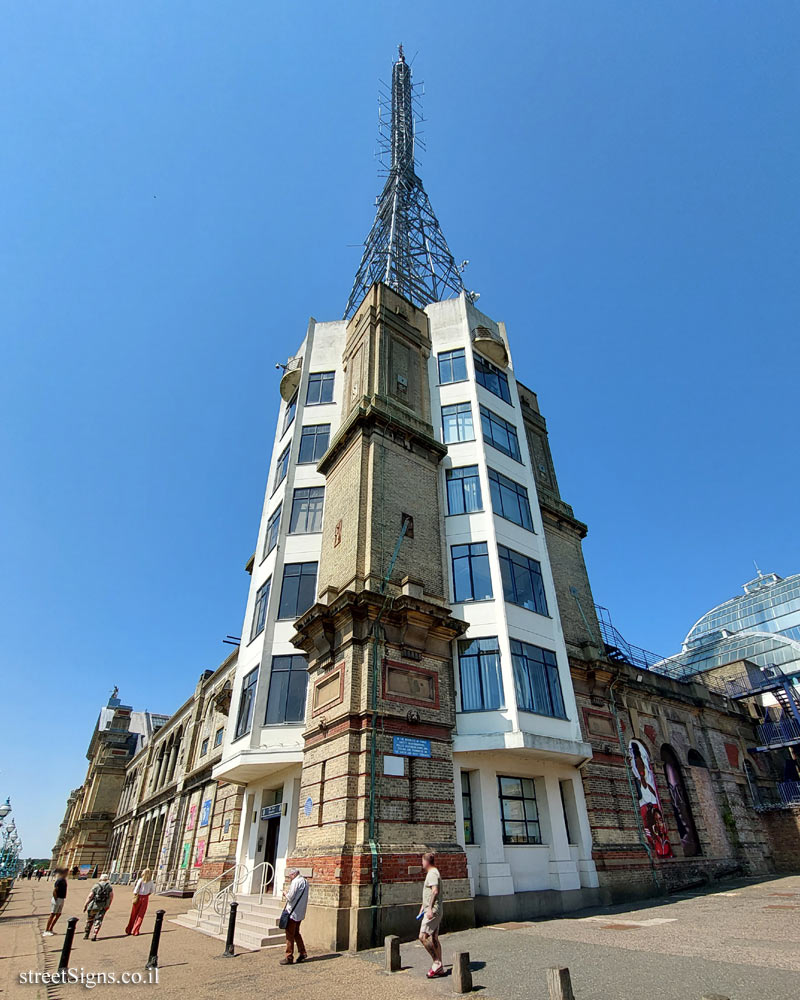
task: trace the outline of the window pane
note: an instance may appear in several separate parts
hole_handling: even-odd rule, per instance
[[[499,778],[501,793],[504,796],[513,796],[522,797],[522,791],[521,780],[517,778],[501,776]]]
[[[270,678],[270,682],[266,718],[266,724],[276,724],[284,721],[285,708],[290,674],[289,672],[277,672],[273,671]]]
[[[504,822],[504,839],[506,843],[512,843],[523,844],[527,842],[527,830],[525,822]]]
[[[480,487],[480,482],[477,473],[473,476],[462,480],[464,493],[464,504],[466,511],[471,512],[480,510],[482,506]]]
[[[316,564],[315,562],[313,574],[305,571],[301,579],[298,596],[298,604],[296,612],[297,617],[303,614],[315,603],[316,579]]]
[[[501,709],[504,704],[502,682],[500,671],[500,656],[498,651],[497,653],[482,653],[481,658],[482,671],[481,677],[484,695],[484,708],[489,709]]]
[[[459,555],[457,550],[462,550],[468,548],[467,546],[453,546],[453,562],[454,594],[456,602],[473,600],[469,560],[468,554]]]
[[[296,609],[298,605],[298,596],[300,581],[299,575],[289,575],[287,572],[289,568],[287,565],[284,572],[284,577],[279,607],[279,618],[284,619],[293,619],[297,617]]]
[[[448,513],[452,515],[457,514],[461,514],[465,512],[464,492],[461,479],[452,480],[448,474],[447,483]]]
[[[332,402],[335,374],[334,372],[324,372],[322,373],[310,373],[309,378],[307,392],[306,403],[309,405]]]
[[[289,681],[285,717],[286,722],[302,722],[305,717],[307,674],[304,663],[302,670],[292,670],[288,676]]]
[[[473,597],[476,600],[488,599],[492,597],[492,588],[488,554],[477,554],[472,557]]]
[[[525,811],[522,799],[504,798],[501,801],[503,818],[506,820],[525,820]]]

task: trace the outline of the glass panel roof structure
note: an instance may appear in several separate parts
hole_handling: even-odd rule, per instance
[[[726,601],[704,614],[690,630],[685,639],[681,653],[665,660],[654,669],[676,676],[687,676],[716,668],[735,661],[748,660],[760,667],[775,667],[787,674],[800,670],[800,573],[784,579],[774,573],[764,575],[759,572],[759,576],[743,586],[744,594]]]

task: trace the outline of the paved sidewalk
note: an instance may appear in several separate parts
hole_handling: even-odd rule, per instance
[[[735,1000],[798,1000],[800,996],[800,875],[778,879],[730,881],[710,892],[689,893],[632,907],[580,912],[568,918],[488,927],[442,936],[446,963],[455,950],[470,951],[475,989],[489,1000],[547,1000],[545,970],[551,965],[569,965],[577,1000],[699,1000],[705,993],[717,993]],[[403,972],[390,976],[382,972],[382,951],[350,955],[325,954],[311,949],[312,961],[301,967],[279,967],[280,951],[245,952],[232,959],[220,958],[223,943],[169,922],[169,918],[188,909],[189,900],[158,897],[147,912],[145,932],[138,939],[124,936],[130,905],[130,888],[118,887],[97,944],[83,940],[80,921],[70,966],[93,972],[144,972],[156,908],[167,910],[160,947],[159,983],[125,986],[129,991],[157,990],[159,998],[189,994],[193,1000],[264,996],[305,1000],[414,1000],[452,996],[452,978],[426,982],[427,955],[417,943],[402,945]],[[86,989],[77,983],[49,987],[19,984],[21,970],[56,971],[68,916],[80,916],[91,883],[70,880],[67,904],[55,938],[41,938],[49,907],[51,883],[19,882],[0,917],[0,1000],[68,1000]],[[101,984],[91,993],[101,997],[110,996],[121,987]]]
[[[123,934],[130,913],[131,887],[115,887],[115,899],[106,916],[97,943],[83,940],[83,905],[93,882],[69,880],[67,902],[54,937],[41,938],[49,911],[52,883],[19,880],[0,916],[0,996],[6,1000],[58,1000],[85,995],[86,987],[79,983],[50,986],[19,984],[19,972],[34,970],[56,972],[68,917],[79,916],[70,966],[90,972],[143,972],[149,953],[156,909],[166,909],[160,944],[158,985],[98,985],[90,991],[91,1000],[155,990],[154,998],[191,996],[191,1000],[216,1000],[224,993],[226,1000],[264,996],[304,1000],[330,1000],[334,997],[361,1000],[420,1000],[406,977],[389,977],[354,956],[322,953],[309,947],[310,961],[302,966],[279,967],[282,951],[242,952],[233,959],[220,958],[225,943],[171,923],[169,918],[189,909],[190,900],[157,897],[150,903],[141,936],[134,938]]]
[[[728,881],[707,891],[677,895],[632,906],[580,911],[566,918],[485,927],[442,936],[444,959],[448,966],[455,951],[468,951],[473,965],[473,982],[484,996],[515,1000],[547,1000],[546,968],[563,965],[569,966],[576,1000],[698,1000],[706,994],[718,994],[736,1000],[800,1000],[800,875],[777,879]],[[420,945],[403,945],[400,953],[410,979],[417,982],[418,997],[430,992],[437,996],[453,995],[450,977],[432,983],[422,982],[429,963]],[[383,961],[380,952],[369,952],[363,958],[377,966]]]

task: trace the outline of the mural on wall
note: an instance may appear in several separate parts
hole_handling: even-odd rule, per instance
[[[658,857],[672,857],[673,855],[649,756],[645,746],[638,740],[630,740],[628,749],[630,761],[636,783],[638,802],[645,834],[648,844]]]
[[[204,861],[205,849],[206,844],[205,840],[198,840],[196,847],[196,854],[194,863],[195,867],[201,867]]]
[[[202,827],[208,826],[210,818],[211,806],[211,798],[208,798],[203,802],[201,816],[199,826]]]
[[[680,764],[674,750],[666,744],[661,751],[661,757],[664,764],[666,777],[669,789],[672,807],[684,855],[688,857],[698,856],[702,853],[699,838],[695,824]]]
[[[189,810],[188,817],[186,825],[186,830],[190,831],[194,829],[197,810],[197,805],[193,804]]]
[[[182,855],[180,867],[184,869],[188,868],[191,851],[191,843],[185,842],[183,845]]]

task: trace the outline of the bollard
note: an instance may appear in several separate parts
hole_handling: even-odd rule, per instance
[[[455,952],[453,960],[453,991],[458,994],[462,994],[471,992],[473,988],[469,952]]]
[[[78,921],[78,917],[70,917],[67,922],[67,927],[58,967],[59,972],[67,969],[69,961],[76,926]]]
[[[547,977],[550,1000],[574,1000],[574,995],[571,984],[569,969],[566,967],[552,967],[547,969]]]
[[[158,952],[162,927],[165,911],[163,908],[156,911],[155,925],[151,942],[150,952],[145,969],[154,969],[158,968]]]
[[[400,936],[390,935],[385,937],[384,943],[385,947],[385,971],[392,973],[400,970],[401,965],[400,954]]]
[[[237,901],[232,901],[230,905],[230,913],[227,933],[226,946],[222,957],[235,957],[234,940],[234,935],[238,906]]]

